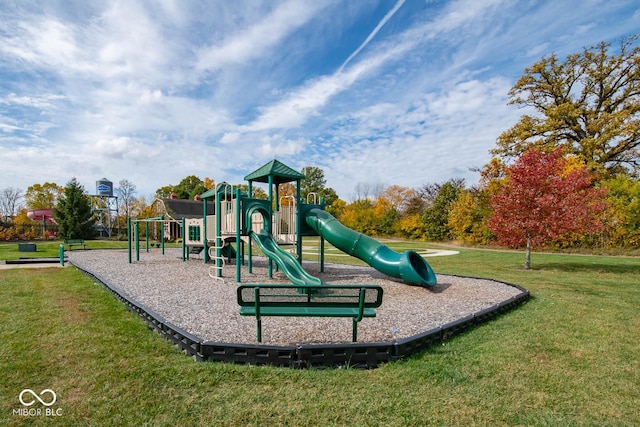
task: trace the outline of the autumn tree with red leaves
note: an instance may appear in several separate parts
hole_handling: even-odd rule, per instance
[[[514,247],[526,246],[524,269],[530,269],[530,255],[532,247],[554,241],[569,233],[594,233],[601,230],[602,224],[599,218],[606,208],[606,189],[593,187],[594,178],[584,166],[577,164],[564,156],[561,147],[551,152],[532,150],[526,152],[511,166],[507,168],[507,184],[492,198],[491,203],[494,213],[489,222],[490,229],[497,237],[499,244]]]

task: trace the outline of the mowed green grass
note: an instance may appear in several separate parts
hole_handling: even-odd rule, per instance
[[[29,242],[36,244],[36,252],[19,252],[19,242],[0,242],[0,260],[16,260],[22,258],[30,258],[59,257],[59,251],[60,245],[63,245],[65,252],[100,249],[128,249],[128,241],[108,240],[85,240],[85,248],[78,246],[70,247],[64,244],[62,240],[53,240],[51,241],[39,241]],[[146,250],[146,242],[143,238],[139,243],[139,250],[142,252]],[[180,243],[166,243],[165,248],[176,247],[181,247]],[[150,248],[153,248],[152,244],[158,243],[155,241],[149,241]],[[135,246],[132,242],[132,253],[135,254]]]
[[[51,241],[36,241],[30,242],[36,244],[36,252],[19,252],[19,242],[0,242],[0,260],[16,260],[20,258],[32,258],[55,257],[59,257],[59,248],[61,244],[67,252],[70,248],[60,240],[53,240]],[[128,245],[127,241],[103,240],[85,240],[86,249],[126,249]],[[73,246],[71,250],[84,250],[79,246]],[[146,243],[141,242],[141,247]]]
[[[533,271],[522,271],[523,253],[463,250],[456,256],[426,258],[436,272],[489,277],[519,284],[532,291],[532,299],[516,310],[404,360],[385,364],[374,370],[340,369],[301,370],[195,362],[145,326],[144,322],[124,308],[108,291],[71,267],[0,271],[0,425],[124,425],[217,425],[364,426],[455,425],[625,426],[640,425],[640,259],[632,258],[532,254]],[[21,405],[17,396],[25,388],[40,391],[48,388],[56,392],[58,417],[12,415]],[[410,242],[393,243],[396,249],[414,247]]]

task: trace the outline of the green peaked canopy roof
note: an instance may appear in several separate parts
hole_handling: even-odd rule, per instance
[[[273,177],[273,183],[277,184],[289,182],[305,178],[304,175],[275,159],[244,177],[245,181],[269,182],[269,176]]]
[[[222,182],[217,184],[212,188],[201,194],[200,197],[203,199],[208,199],[217,197],[218,194],[225,193],[222,195],[228,197],[229,193],[232,198],[235,194],[233,191],[229,192],[227,191],[229,187],[234,188],[226,182]]]
[[[215,187],[208,190],[200,195],[201,198],[204,199],[212,198],[216,196],[216,189]]]

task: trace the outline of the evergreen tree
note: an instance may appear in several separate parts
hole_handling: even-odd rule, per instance
[[[421,218],[424,225],[424,238],[433,241],[439,241],[451,239],[451,230],[448,223],[450,210],[453,203],[457,200],[460,193],[464,188],[464,180],[449,180],[440,186],[431,206],[424,211]]]
[[[94,237],[95,231],[94,217],[92,212],[89,198],[84,192],[83,186],[74,177],[67,184],[62,195],[58,201],[56,208],[54,210],[54,217],[59,227],[59,234],[62,239],[88,239]]]
[[[307,203],[307,196],[311,193],[316,193],[319,198],[323,198],[327,207],[331,207],[334,202],[338,200],[338,196],[334,189],[326,186],[326,181],[324,172],[321,168],[312,166],[307,166],[302,169],[301,173],[305,175],[305,179],[301,180],[300,187],[302,201]],[[309,202],[314,202],[310,198]]]

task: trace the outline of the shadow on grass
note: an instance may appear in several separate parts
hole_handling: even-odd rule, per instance
[[[612,273],[621,274],[638,273],[640,270],[640,260],[629,259],[624,263],[581,262],[566,261],[560,262],[543,262],[537,263],[532,270],[551,270],[567,272],[583,272]]]

